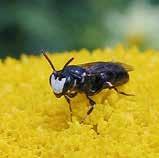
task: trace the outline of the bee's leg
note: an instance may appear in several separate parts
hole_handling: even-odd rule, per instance
[[[117,93],[128,96],[135,96],[132,94],[130,94],[120,91],[115,87],[112,88],[117,92]]]
[[[88,116],[90,115],[94,108],[96,104],[95,101],[93,101],[88,95],[87,97],[88,99],[90,104],[89,108],[86,114],[82,119],[80,122],[81,123],[83,123]]]
[[[115,86],[113,86],[111,82],[106,82],[108,85],[109,89],[114,89],[117,93],[128,96],[135,96],[133,94],[129,94],[118,90]]]
[[[70,100],[68,96],[64,95],[65,98],[69,105],[70,115],[70,119],[72,123],[72,109]]]
[[[114,88],[114,84],[113,86],[111,82],[106,82],[107,85],[109,89],[110,89]]]

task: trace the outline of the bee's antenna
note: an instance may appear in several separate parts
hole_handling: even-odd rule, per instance
[[[53,64],[49,58],[46,53],[43,53],[44,56],[49,63],[53,70],[56,71]]]
[[[72,58],[68,60],[66,64],[64,65],[63,69],[65,69],[69,63],[70,63],[74,60],[73,56]]]

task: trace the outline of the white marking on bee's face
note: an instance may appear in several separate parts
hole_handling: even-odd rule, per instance
[[[62,78],[60,81],[58,76],[55,80],[55,76],[53,74],[51,77],[51,84],[53,91],[57,94],[59,94],[63,92],[64,85],[66,80],[66,78]]]

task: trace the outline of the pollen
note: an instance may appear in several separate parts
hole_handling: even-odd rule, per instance
[[[85,115],[88,108],[88,101],[82,93],[71,99],[73,114],[73,122],[70,121],[69,107],[64,97],[58,98],[55,97],[49,84],[49,77],[52,72],[50,66],[43,56],[32,56],[22,55],[20,59],[16,59],[8,57],[3,61],[0,60],[0,158],[90,158],[138,158],[155,158],[159,157],[159,70],[159,52],[152,50],[147,50],[143,52],[136,48],[125,48],[121,45],[111,49],[98,49],[91,52],[85,49],[78,51],[65,52],[58,54],[48,54],[57,70],[61,70],[70,57],[75,57],[71,64],[76,65],[90,62],[101,61],[115,61],[124,63],[132,66],[134,70],[130,72],[130,81],[118,89],[127,93],[135,95],[133,96],[125,96],[117,93],[116,91],[107,89],[92,97],[97,104],[94,110],[82,125],[79,123],[82,117]]]

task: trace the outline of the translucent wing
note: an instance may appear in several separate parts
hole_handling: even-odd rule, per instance
[[[123,63],[117,62],[91,62],[93,63],[89,63],[78,65],[86,69],[87,72],[91,75],[91,74],[93,75],[98,74],[104,72],[109,69],[111,69],[112,66],[115,67],[113,66],[118,67],[122,67],[127,71],[133,71],[133,67],[129,65]]]
[[[87,63],[79,65],[80,66],[85,69],[86,69],[87,75],[92,75],[90,76],[98,74],[105,71],[105,63],[107,62],[90,62],[92,63]]]
[[[90,63],[89,63],[82,64],[78,65],[84,68],[88,68],[88,69],[93,66],[100,64],[103,64],[107,62],[92,62]]]
[[[133,71],[135,69],[133,67],[127,64],[119,62],[112,62],[120,65],[121,65],[125,70],[129,72],[129,71]]]

